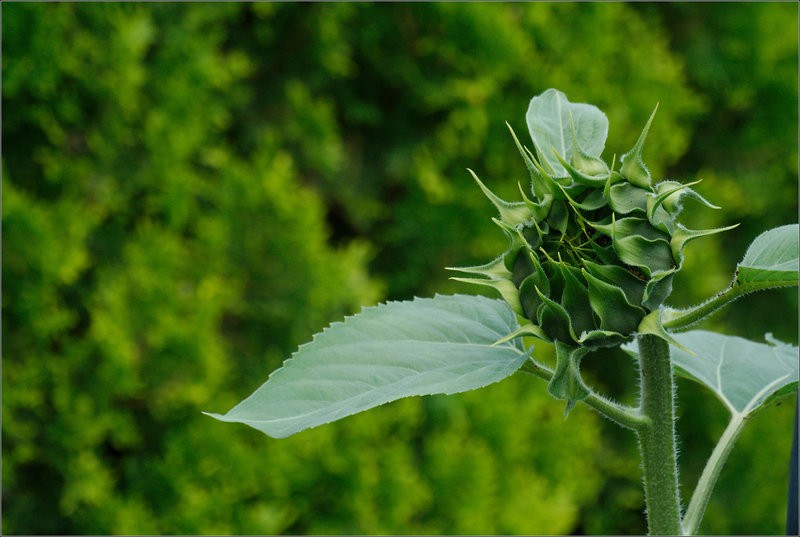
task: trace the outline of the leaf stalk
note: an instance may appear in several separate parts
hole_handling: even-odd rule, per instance
[[[786,287],[797,286],[797,279],[781,281],[764,281],[744,283],[734,280],[727,289],[719,293],[714,297],[701,304],[683,310],[665,309],[662,318],[662,324],[665,329],[674,331],[688,328],[709,316],[726,305],[745,295],[756,291]]]
[[[606,398],[590,389],[590,394],[581,401],[608,419],[623,427],[637,431],[646,428],[650,426],[650,419],[640,413],[639,409],[619,404]],[[530,358],[523,365],[520,370],[524,372],[538,377],[548,382],[552,379],[554,371]]]
[[[728,425],[719,440],[705,466],[696,486],[685,514],[682,524],[682,535],[695,535],[702,520],[706,507],[722,468],[728,457],[746,422],[745,415],[734,413]]]

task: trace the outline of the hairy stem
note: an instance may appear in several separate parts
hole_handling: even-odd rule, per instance
[[[607,418],[623,427],[636,430],[649,425],[649,419],[639,413],[638,409],[624,406],[609,400],[591,390],[590,394],[581,401],[586,404]],[[524,363],[520,370],[526,373],[531,374],[549,382],[553,375],[553,371],[532,359]]]
[[[708,502],[721,470],[746,422],[744,415],[738,413],[733,415],[728,425],[714,449],[705,466],[691,499],[682,524],[683,530],[683,535],[695,535],[698,529]]]
[[[679,535],[681,531],[680,499],[679,495],[674,415],[673,373],[668,344],[661,338],[651,335],[640,335],[638,339],[640,360],[641,404],[641,413],[651,421],[648,425],[637,429],[642,461],[647,516],[650,535]]]
[[[729,288],[703,303],[684,310],[665,309],[662,319],[663,327],[668,330],[679,330],[687,328],[707,317],[718,310],[742,296],[755,291],[784,287],[797,286],[797,281],[773,281],[742,283],[735,279]]]

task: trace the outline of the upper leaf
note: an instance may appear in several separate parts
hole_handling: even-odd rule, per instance
[[[693,307],[681,310],[669,308],[664,308],[661,312],[661,319],[665,328],[675,330],[687,327],[701,320],[737,298],[753,291],[798,285],[798,224],[792,224],[771,229],[758,236],[750,245],[742,261],[737,267],[733,282],[729,288],[706,301]],[[671,244],[680,248],[680,243],[691,239],[691,234],[701,234],[707,232],[690,232],[680,227]],[[712,232],[720,230],[707,230]]]
[[[767,231],[757,237],[749,247],[742,261],[739,265],[737,278],[740,283],[763,282],[798,282],[798,224],[778,227]]]
[[[575,137],[580,149],[588,157],[600,157],[604,147],[608,131],[608,119],[600,109],[592,105],[580,103],[570,103],[563,92],[553,89],[549,89],[531,100],[526,116],[528,127],[540,160],[549,165],[556,177],[564,177],[570,175],[554,153],[553,148],[567,163],[573,159],[573,138],[570,114],[575,127]]]
[[[729,336],[701,330],[696,330],[672,335],[683,345],[698,355],[693,356],[679,349],[673,349],[672,359],[678,374],[705,385],[735,414],[748,416],[775,396],[797,390],[798,380],[798,348],[768,338],[772,344],[756,343],[739,337]]]
[[[519,327],[514,313],[504,302],[484,297],[461,295],[437,297],[390,303],[363,309],[361,313],[334,324],[303,346],[254,393],[224,415],[207,414],[222,421],[245,423],[273,437],[280,438],[407,396],[442,393],[450,394],[479,388],[498,381],[515,372],[526,361],[527,355],[519,339],[493,345],[497,341]]]

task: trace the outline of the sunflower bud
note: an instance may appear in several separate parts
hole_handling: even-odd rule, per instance
[[[645,316],[657,310],[671,292],[673,277],[682,266],[684,245],[694,238],[732,228],[692,231],[675,222],[685,196],[714,207],[689,187],[670,180],[651,186],[651,175],[642,160],[642,148],[656,111],[652,114],[632,150],[623,157],[619,172],[600,158],[608,126],[604,114],[591,105],[569,103],[563,93],[550,90],[532,100],[527,117],[536,155],[521,145],[511,126],[507,125],[531,177],[530,198],[520,186],[522,201],[511,203],[499,198],[470,170],[474,180],[500,213],[494,221],[509,238],[509,248],[495,260],[483,266],[450,269],[481,276],[477,278],[454,278],[462,281],[494,287],[522,319],[523,328],[504,339],[528,334],[555,344],[558,364],[548,390],[557,397],[568,400],[568,408],[589,393],[579,375],[580,359],[593,348],[618,345],[633,338]]]

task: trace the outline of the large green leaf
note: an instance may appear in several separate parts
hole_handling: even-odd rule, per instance
[[[273,437],[280,438],[404,397],[442,393],[450,394],[479,388],[503,379],[517,370],[528,357],[519,338],[493,346],[498,340],[518,328],[515,314],[504,302],[483,297],[462,295],[437,297],[385,304],[365,309],[360,313],[332,325],[303,346],[254,393],[224,415],[207,414],[222,421],[245,423]]]
[[[798,261],[799,255],[798,224],[783,226],[766,231],[757,237],[749,247],[742,261],[738,267],[737,280],[743,284],[754,282],[798,282]]]
[[[679,342],[698,355],[694,357],[681,349],[673,349],[672,360],[678,374],[702,384],[712,390],[734,415],[748,416],[775,397],[798,390],[798,348],[767,337],[770,344],[757,343],[738,337],[700,330],[696,330],[672,335]]]
[[[588,157],[599,157],[603,151],[608,131],[608,119],[600,109],[592,105],[580,103],[570,103],[564,93],[554,89],[549,89],[531,100],[526,116],[528,127],[539,157],[553,170],[555,176],[565,177],[569,174],[552,150],[554,148],[565,161],[571,162],[573,147],[572,127],[570,121],[571,115],[575,130],[575,137],[580,148]]]

